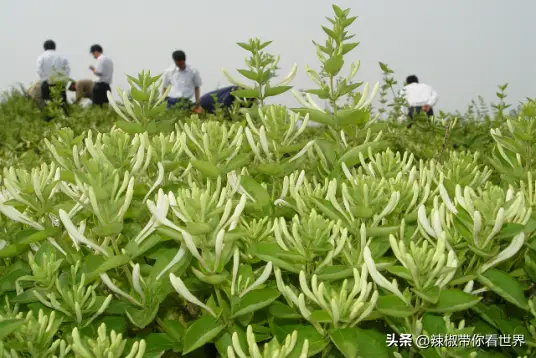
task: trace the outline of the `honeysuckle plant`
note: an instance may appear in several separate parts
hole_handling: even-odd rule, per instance
[[[130,121],[104,132],[92,129],[82,135],[66,127],[44,142],[49,153],[37,167],[2,167],[0,194],[0,299],[7,304],[0,313],[0,355],[7,357],[154,357],[192,354],[201,357],[388,357],[533,356],[536,345],[534,301],[536,269],[534,205],[536,200],[534,174],[529,170],[528,139],[512,148],[495,129],[494,137],[509,159],[521,157],[523,176],[508,170],[501,172],[482,158],[486,155],[466,150],[446,153],[440,160],[420,158],[406,148],[389,150],[383,136],[395,127],[379,132],[370,123],[370,97],[363,93],[358,104],[334,107],[333,114],[307,99],[307,110],[290,111],[281,105],[266,105],[241,114],[235,123],[212,117],[172,118],[150,111],[160,106],[155,77],[142,72],[130,94],[131,114],[124,104],[116,108]],[[325,72],[317,74],[331,101],[353,86],[340,80],[333,66],[356,43],[348,43],[347,31],[354,18],[336,6],[333,30],[326,28],[328,43],[319,47]],[[510,336],[514,345],[418,348],[418,335],[432,336],[437,340],[455,335],[460,340],[475,334],[484,337]],[[529,134],[533,105],[528,102],[519,118],[512,118],[504,125]],[[266,65],[254,67],[267,74],[272,64],[258,41],[250,45]],[[310,129],[307,124],[320,114],[330,116],[331,125]],[[387,344],[402,338],[412,346]],[[171,125],[151,127],[165,117]]]
[[[131,86],[129,94],[120,88],[116,88],[121,99],[121,103],[117,103],[109,90],[107,96],[110,104],[123,121],[116,122],[116,125],[129,133],[142,133],[146,131],[152,133],[157,133],[163,129],[169,128],[169,121],[163,122],[157,122],[156,120],[166,109],[167,104],[165,99],[172,87],[168,87],[163,93],[160,93],[160,88],[162,84],[162,75],[155,76],[151,76],[150,71],[143,71],[139,73],[138,78],[132,76],[128,76],[128,81]]]
[[[293,92],[303,108],[293,109],[299,113],[309,115],[310,120],[326,125],[336,132],[344,128],[366,124],[370,117],[370,105],[379,90],[379,82],[375,85],[369,97],[369,84],[365,85],[360,101],[349,108],[338,109],[338,101],[358,88],[364,83],[351,83],[360,68],[360,61],[355,62],[350,65],[350,72],[348,76],[337,83],[336,79],[345,64],[345,56],[359,45],[359,42],[349,42],[355,35],[348,35],[348,29],[358,17],[349,17],[350,9],[343,9],[333,4],[334,17],[328,19],[332,25],[331,29],[324,26],[322,28],[326,34],[327,38],[324,46],[314,42],[318,58],[322,65],[321,73],[307,66],[306,71],[311,80],[320,88],[316,89],[305,90],[305,99],[298,91]],[[333,112],[325,112],[314,100],[312,95],[316,95],[319,99],[328,101]],[[321,78],[322,74],[328,78],[324,83]]]
[[[252,55],[244,60],[249,69],[238,69],[237,71],[248,80],[253,82],[253,85],[249,85],[237,80],[231,75],[227,69],[223,69],[224,76],[234,85],[240,88],[232,92],[233,95],[240,98],[258,101],[260,107],[264,106],[267,98],[279,95],[288,91],[293,87],[289,85],[296,75],[298,66],[294,64],[288,75],[275,84],[271,81],[276,77],[276,72],[280,57],[264,51],[273,41],[262,42],[259,38],[251,38],[247,43],[239,42],[238,45]]]

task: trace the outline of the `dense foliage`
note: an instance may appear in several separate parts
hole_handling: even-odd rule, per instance
[[[506,105],[501,101],[487,118],[442,114],[432,121],[420,117],[412,128],[399,121],[401,104],[387,98],[389,89],[396,85],[390,69],[383,63],[384,82],[375,86],[354,82],[360,63],[351,64],[349,77],[340,76],[346,54],[356,47],[346,30],[357,19],[335,5],[331,28],[325,27],[326,43],[315,43],[322,70],[305,69],[318,88],[294,93],[303,107],[290,109],[264,103],[264,99],[289,91],[297,66],[282,82],[274,83],[278,57],[265,52],[270,43],[255,39],[238,44],[252,55],[238,72],[251,82],[241,83],[225,70],[228,80],[243,87],[238,97],[258,99],[259,107],[199,117],[165,109],[159,90],[161,79],[146,72],[130,78],[130,94],[121,91],[121,103],[111,102],[111,110],[81,109],[46,124],[25,96],[13,94],[0,106],[2,177],[0,207],[0,295],[4,305],[0,312],[0,357],[282,357],[530,357],[536,353],[536,315],[534,283],[536,279],[536,189],[534,160],[536,104],[529,99],[516,114],[505,114]],[[387,345],[393,334],[397,337],[411,336],[410,345]],[[419,336],[433,337],[436,347],[420,348]],[[510,344],[491,344],[499,336],[510,336]],[[322,109],[312,96],[328,101],[328,108]],[[374,111],[371,105],[379,93],[381,106]],[[309,127],[310,120],[324,125]]]

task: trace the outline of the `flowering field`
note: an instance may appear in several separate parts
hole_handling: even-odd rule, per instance
[[[411,129],[396,121],[402,103],[390,102],[386,94],[395,84],[391,70],[383,63],[384,80],[377,86],[353,82],[360,64],[352,64],[348,75],[340,73],[348,54],[357,46],[346,31],[355,19],[349,11],[334,6],[325,42],[316,44],[320,69],[305,68],[317,88],[297,94],[301,108],[264,105],[264,100],[290,90],[297,67],[279,83],[273,78],[278,58],[266,52],[270,44],[256,39],[238,45],[251,54],[241,82],[225,70],[230,81],[244,86],[237,96],[258,99],[259,107],[199,117],[165,110],[164,97],[159,95],[160,78],[145,72],[130,78],[130,98],[124,93],[122,103],[112,103],[110,112],[91,109],[75,110],[71,116],[46,123],[22,95],[13,95],[0,105],[0,121],[5,129],[0,154],[3,168],[0,207],[0,300],[0,357],[108,357],[375,357],[534,357],[536,353],[536,242],[535,185],[536,103],[527,100],[516,113],[505,114],[507,106],[501,101],[486,118],[441,114],[432,121],[420,117]],[[318,105],[318,98],[329,103],[328,110]],[[374,98],[380,99],[380,109],[370,106]],[[309,121],[323,123],[323,127],[307,127]]]

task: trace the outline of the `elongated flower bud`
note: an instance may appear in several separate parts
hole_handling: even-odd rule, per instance
[[[211,308],[204,304],[188,290],[181,279],[170,272],[169,278],[171,283],[174,288],[183,298],[191,303],[196,305],[204,309],[208,312],[214,317],[217,317],[213,310]]]
[[[364,249],[364,260],[367,267],[370,275],[376,284],[381,287],[391,292],[400,298],[403,302],[408,303],[407,300],[399,290],[399,289],[392,284],[382,275],[378,271],[375,264],[370,250],[368,246]],[[393,280],[395,282],[397,281]]]
[[[247,89],[251,89],[251,86],[248,86],[233,78],[226,69],[222,69],[222,71],[224,75],[229,81],[231,83],[235,85],[236,86]]]
[[[499,253],[494,259],[487,263],[483,265],[480,269],[480,273],[484,273],[486,271],[490,268],[512,257],[520,250],[524,243],[525,237],[525,233],[521,232],[513,238],[509,246]]]
[[[244,290],[240,296],[241,297],[242,297],[257,287],[263,284],[269,277],[272,271],[272,267],[273,267],[271,260],[265,267],[262,274],[261,275],[252,285],[245,290]]]
[[[65,228],[72,237],[79,242],[84,244],[88,246],[94,250],[99,252],[106,256],[110,256],[103,248],[89,240],[85,236],[81,234],[75,226],[66,212],[61,208],[59,211],[59,216]]]

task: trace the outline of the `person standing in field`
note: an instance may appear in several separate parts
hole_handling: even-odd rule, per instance
[[[103,105],[109,103],[107,93],[112,90],[110,86],[112,82],[114,65],[111,59],[103,54],[103,49],[99,44],[91,45],[90,52],[97,61],[95,66],[90,66],[90,69],[93,73],[95,77],[92,93],[92,98],[93,104],[103,107]]]
[[[199,73],[197,70],[186,64],[186,56],[184,52],[180,50],[172,52],[172,58],[175,64],[175,65],[166,70],[163,75],[163,88],[162,92],[163,94],[170,85],[171,88],[167,98],[167,107],[171,108],[177,105],[182,109],[189,109],[194,107],[193,111],[196,113],[200,113],[202,111],[200,103],[200,86],[203,84]],[[195,95],[195,106],[193,105],[191,100]]]
[[[44,41],[44,53],[37,58],[37,73],[41,82],[41,99],[46,102],[52,100],[50,88],[57,85],[62,86],[61,91],[61,97],[63,101],[63,106],[64,112],[68,115],[67,105],[66,84],[69,79],[71,69],[68,60],[56,52],[56,46],[55,42],[51,40]],[[52,119],[51,117],[47,116],[46,120]]]
[[[406,86],[402,89],[401,94],[405,99],[408,105],[408,116],[410,120],[413,120],[414,116],[422,111],[425,112],[428,117],[434,116],[433,108],[437,102],[439,97],[437,92],[430,86],[419,82],[418,78],[414,75],[409,75],[406,80]]]

